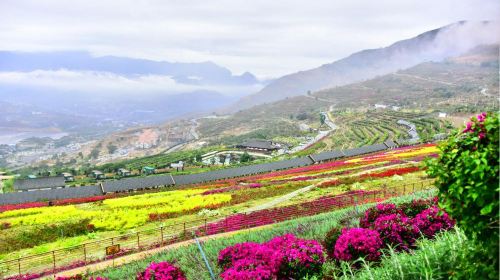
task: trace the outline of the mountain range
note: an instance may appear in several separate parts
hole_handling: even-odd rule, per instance
[[[407,68],[428,61],[441,61],[447,58],[459,55],[479,45],[494,44],[500,42],[500,30],[498,22],[486,21],[476,22],[462,21],[423,33],[413,38],[400,41],[383,48],[363,50],[340,60],[311,69],[287,75],[274,80],[257,93],[244,97],[231,107],[233,111],[264,103],[268,103],[289,97],[308,94],[307,93],[361,81]]]

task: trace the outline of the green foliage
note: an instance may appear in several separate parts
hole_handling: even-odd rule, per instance
[[[93,148],[95,149],[92,149],[89,156],[94,159],[98,158],[100,152],[98,148]]]
[[[107,146],[107,149],[109,154],[113,154],[118,148],[117,146],[111,143],[110,142]]]
[[[499,211],[499,140],[498,113],[481,114],[476,118],[472,118],[466,129],[456,134],[440,145],[440,157],[428,162],[428,174],[436,178],[436,185],[439,190],[440,205],[453,217],[468,236],[482,242],[489,251],[491,265],[498,269],[498,256],[499,236],[498,229],[499,219],[498,215]]]
[[[76,236],[86,233],[93,228],[89,224],[90,219],[81,219],[79,220],[75,220],[50,224],[28,226],[30,225],[24,225],[23,227],[7,228],[9,229],[0,230],[0,254],[26,248],[30,248],[42,244],[55,241],[61,238]]]
[[[10,178],[12,179],[8,179],[2,182],[3,187],[3,191],[4,193],[8,192],[12,192],[13,190],[14,178]]]
[[[252,160],[252,157],[246,152],[245,152],[241,155],[240,160],[240,162],[245,163],[243,162],[248,162]]]

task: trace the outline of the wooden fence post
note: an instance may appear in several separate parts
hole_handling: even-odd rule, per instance
[[[53,261],[53,272],[55,275],[56,269],[56,264],[55,251],[52,251]]]
[[[137,232],[137,247],[139,250],[140,246],[140,241],[139,232]]]
[[[87,258],[86,249],[86,245],[84,242],[83,247],[84,259],[85,265],[87,262]]]
[[[18,271],[20,278],[21,276],[21,260],[22,259],[18,258]]]
[[[163,246],[164,241],[163,232],[163,226],[161,226],[160,229],[160,235],[161,233],[160,241],[160,243],[161,241],[160,246]]]

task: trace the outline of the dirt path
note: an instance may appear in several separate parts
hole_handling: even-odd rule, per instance
[[[401,73],[393,73],[393,75],[400,76],[408,77],[412,78],[426,81],[431,82],[438,83],[446,85],[453,85],[455,84],[443,81],[432,79],[424,77],[422,77],[414,75],[407,74]]]
[[[274,206],[286,201],[300,194],[307,192],[316,187],[317,184],[316,184],[311,185],[297,190],[270,201],[263,204],[252,207],[241,212],[245,212],[247,213],[262,210],[273,207]]]

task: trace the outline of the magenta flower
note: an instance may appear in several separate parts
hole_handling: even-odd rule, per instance
[[[470,132],[468,131],[473,131],[472,128],[472,124],[473,124],[472,122],[468,122],[466,125],[466,127],[463,131],[463,133]]]
[[[415,241],[419,235],[418,227],[411,223],[411,219],[402,214],[390,214],[388,215],[379,216],[376,220],[374,224],[374,229],[380,233],[380,236],[384,243],[393,247],[397,252],[402,250],[406,251],[413,247],[414,247]]]
[[[141,273],[138,273],[136,280],[187,280],[183,272],[179,268],[168,262],[161,262],[157,263],[153,262]]]
[[[448,214],[436,206],[433,206],[423,211],[414,218],[413,218],[412,222],[419,230],[425,237],[433,239],[438,232],[450,229],[454,226],[455,222],[450,218]]]
[[[316,241],[300,239],[291,234],[276,237],[265,243],[261,244],[250,242],[241,243],[226,248],[219,253],[218,262],[223,271],[220,275],[222,279],[260,279],[264,280],[271,279],[301,279],[306,276],[318,274],[321,270],[324,259],[323,247]]]
[[[362,257],[369,261],[379,261],[381,254],[380,249],[382,248],[383,244],[379,233],[374,230],[362,228],[352,228],[350,229],[343,229],[342,232],[335,245],[334,256],[338,261],[354,261]]]
[[[375,206],[370,208],[365,211],[365,215],[360,220],[360,227],[365,228],[372,228],[375,221],[379,216],[391,214],[397,214],[401,213],[401,210],[397,208],[395,204],[385,203],[387,204],[378,204]]]

